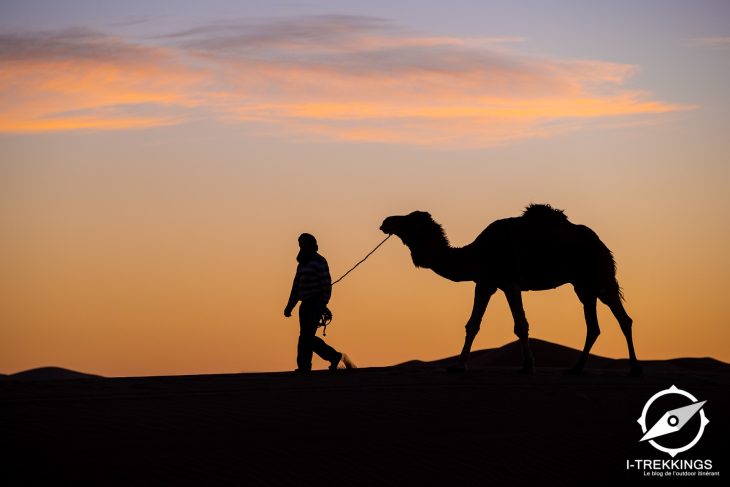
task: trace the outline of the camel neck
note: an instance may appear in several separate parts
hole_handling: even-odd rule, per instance
[[[428,268],[429,268],[439,275],[453,281],[470,281],[474,280],[475,274],[474,262],[471,258],[471,251],[469,246],[459,248],[447,247],[435,254]]]

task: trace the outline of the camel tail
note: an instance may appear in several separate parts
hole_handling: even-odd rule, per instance
[[[616,276],[617,272],[617,265],[613,254],[611,250],[607,248],[603,242],[600,243],[605,249],[606,254],[610,260],[611,270],[611,285],[609,291],[612,292],[616,292],[622,301],[625,301],[625,296],[622,288],[620,285]]]
[[[613,273],[613,283],[614,281],[616,291],[622,301],[625,301],[625,298],[623,290],[618,281],[616,277],[617,269],[617,265],[613,254],[610,249],[606,248],[610,257],[612,265]]]
[[[574,226],[578,231],[584,244],[584,252],[583,257],[586,269],[591,269],[592,276],[588,278],[599,293],[614,294],[618,294],[621,300],[625,300],[623,291],[616,277],[617,271],[617,266],[616,261],[612,252],[600,239],[595,232],[588,227],[581,225]]]

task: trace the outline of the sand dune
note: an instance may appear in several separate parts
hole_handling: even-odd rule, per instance
[[[522,363],[521,347],[517,340],[500,347],[473,351],[470,360],[470,369],[477,370],[489,367],[519,367]],[[566,346],[532,338],[531,345],[538,367],[569,367],[577,361],[580,351]],[[102,378],[102,376],[72,370],[60,367],[49,366],[26,370],[12,374],[0,374],[0,380],[7,379],[24,381],[29,380],[65,380],[91,378]],[[643,361],[642,364],[653,367],[678,367],[700,369],[713,369],[722,370],[730,367],[730,365],[710,357],[700,358],[678,358],[665,360]],[[628,369],[628,359],[614,359],[591,354],[585,370],[598,369]],[[419,360],[412,360],[395,365],[392,367],[445,369],[457,361],[458,355],[427,362]]]
[[[669,457],[640,442],[641,430],[636,422],[645,401],[658,391],[675,384],[708,401],[704,409],[711,421],[701,442],[689,452],[687,458],[712,458],[716,469],[727,475],[726,439],[730,431],[726,411],[730,410],[730,366],[708,359],[683,359],[646,364],[644,377],[629,378],[624,367],[595,367],[605,363],[597,359],[582,377],[566,376],[557,368],[542,366],[533,377],[514,374],[511,345],[475,354],[480,366],[466,374],[444,374],[440,362],[318,373],[304,376],[289,372],[197,376],[29,381],[5,380],[0,383],[0,432],[12,451],[4,458],[3,485],[329,485],[348,486],[511,485],[614,485],[618,481],[637,480],[635,472],[626,473],[626,459]],[[537,363],[569,365],[576,351],[544,342],[534,344]]]
[[[514,341],[501,347],[490,349],[485,349],[472,352],[470,360],[470,369],[476,369],[498,366],[509,367],[520,367],[522,363],[522,353],[519,341]],[[531,337],[530,341],[537,367],[558,367],[569,368],[577,361],[581,352],[575,349]],[[678,367],[702,369],[724,369],[730,367],[730,365],[709,357],[701,358],[680,358],[664,360],[642,361],[643,366],[658,367]],[[585,370],[596,369],[619,369],[628,370],[628,359],[614,359],[590,354]],[[396,365],[400,367],[416,367],[445,368],[452,364],[456,363],[458,355],[429,362],[414,360]]]
[[[567,368],[574,365],[580,355],[580,351],[561,345],[534,338],[530,340],[537,367],[562,367]],[[518,367],[522,365],[522,357],[521,346],[517,340],[498,348],[481,350],[472,352],[470,360],[470,368],[474,369],[495,366]],[[625,361],[617,360],[594,355],[590,355],[587,367],[592,368],[629,368]],[[398,365],[407,367],[418,366],[444,368],[456,362],[457,356],[455,356],[430,362],[412,361]]]
[[[0,379],[19,380],[24,381],[41,380],[65,380],[89,378],[99,378],[102,376],[79,372],[59,367],[50,366],[31,369],[13,374],[0,376]]]

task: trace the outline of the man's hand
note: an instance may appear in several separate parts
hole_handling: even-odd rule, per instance
[[[329,322],[332,320],[333,316],[331,310],[325,305],[322,306],[323,309],[322,316],[325,322]]]
[[[285,309],[284,312],[284,316],[288,318],[289,316],[290,318],[294,307],[290,304],[288,304]]]

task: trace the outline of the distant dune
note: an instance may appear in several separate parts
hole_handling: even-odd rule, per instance
[[[36,368],[8,375],[2,375],[0,379],[8,380],[31,381],[56,380],[86,379],[93,378],[101,378],[101,376],[79,372],[59,367],[48,366],[50,367],[44,367]]]
[[[518,340],[496,348],[479,350],[472,352],[469,365],[471,369],[481,369],[489,367],[520,367],[522,363],[521,346]],[[547,367],[568,368],[575,364],[581,352],[576,349],[531,337],[530,342],[537,367]],[[701,369],[721,369],[730,367],[730,365],[712,358],[704,358],[680,358],[661,360],[642,361],[642,365],[656,367],[677,367]],[[628,369],[628,359],[614,359],[591,354],[587,362],[586,369]],[[413,360],[396,365],[395,367],[410,367],[445,368],[457,362],[458,355],[446,358],[428,362]]]
[[[520,367],[522,363],[521,346],[517,340],[497,348],[479,350],[471,352],[470,370],[478,370],[493,367]],[[537,367],[556,368],[569,368],[577,361],[580,351],[569,347],[538,339],[532,338],[531,344]],[[54,366],[47,366],[28,370],[12,374],[0,374],[0,380],[23,381],[46,381],[103,378],[103,376],[81,372]],[[703,370],[730,370],[730,365],[710,357],[701,358],[677,358],[664,360],[642,361],[642,365],[657,368],[676,367]],[[586,370],[595,369],[624,370],[628,369],[628,359],[614,359],[591,354],[586,366]],[[456,363],[458,356],[451,357],[430,361],[412,360],[392,366],[394,368],[446,369],[450,365]]]

